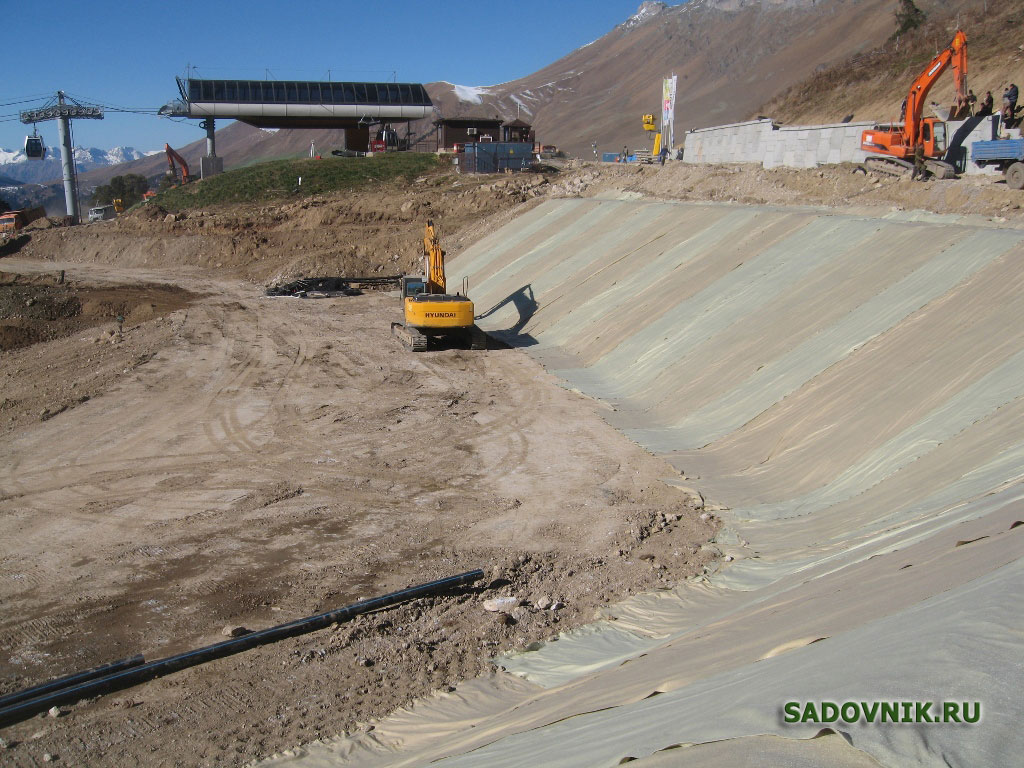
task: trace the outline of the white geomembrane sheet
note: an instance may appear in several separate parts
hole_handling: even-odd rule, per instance
[[[641,595],[605,610],[603,618],[535,651],[496,660],[503,669],[386,717],[372,732],[305,746],[267,760],[267,766],[614,766],[627,759],[651,768],[674,766],[1007,766],[1020,764],[1024,749],[1024,361],[1024,231],[977,218],[894,212],[884,216],[813,209],[595,199],[549,200],[468,249],[450,267],[453,285],[468,277],[482,328],[542,362],[570,387],[611,403],[608,421],[683,473],[666,481],[698,489],[724,520],[717,546],[734,559],[670,591]],[[830,727],[782,722],[784,701],[980,701],[983,715],[978,724],[835,723]]]

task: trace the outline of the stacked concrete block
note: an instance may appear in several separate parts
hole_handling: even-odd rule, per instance
[[[771,120],[758,120],[747,122],[694,130],[687,133],[684,143],[684,161],[696,163],[762,162],[768,137],[771,136],[773,127]]]
[[[777,126],[769,119],[694,130],[687,133],[684,142],[684,161],[694,163],[755,162],[766,168],[779,167],[812,168],[822,164],[855,163],[863,161],[865,154],[860,148],[860,137],[862,130],[874,124],[868,122],[811,126]]]

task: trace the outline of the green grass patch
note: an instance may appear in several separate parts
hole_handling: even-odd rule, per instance
[[[357,189],[371,185],[403,180],[409,181],[439,168],[439,162],[435,154],[403,152],[353,158],[325,157],[319,160],[309,158],[274,160],[234,169],[213,177],[164,191],[153,201],[171,212],[202,208],[219,204],[298,199],[320,194]]]

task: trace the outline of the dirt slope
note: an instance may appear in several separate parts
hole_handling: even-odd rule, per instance
[[[232,764],[345,728],[484,669],[486,657],[504,648],[522,647],[590,617],[595,607],[620,595],[694,574],[709,556],[698,549],[713,529],[680,493],[659,482],[673,472],[604,425],[596,404],[562,389],[534,363],[514,351],[405,353],[387,331],[396,299],[379,294],[333,300],[263,299],[251,286],[174,272],[63,264],[76,281],[169,282],[210,295],[165,317],[129,326],[118,343],[94,344],[95,330],[2,355],[4,403],[19,426],[0,446],[0,603],[0,692],[141,651],[151,659],[217,641],[224,625],[261,628],[442,576],[483,566],[500,585],[454,598],[433,599],[218,662],[73,709],[57,720],[31,721],[4,729],[6,765],[32,765],[46,752],[71,765],[159,765]],[[92,398],[43,421],[24,422],[17,409],[28,386],[55,378],[70,392],[91,388]],[[499,618],[481,608],[483,598],[515,595],[524,605]],[[564,604],[557,610],[532,607],[544,596]],[[35,262],[17,261],[9,269],[34,270]],[[109,377],[101,387],[95,365]]]

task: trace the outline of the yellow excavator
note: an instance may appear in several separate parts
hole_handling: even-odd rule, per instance
[[[475,310],[473,302],[467,297],[468,279],[464,279],[462,293],[447,294],[444,264],[445,253],[441,248],[434,222],[427,220],[423,241],[425,264],[425,277],[404,275],[401,279],[401,294],[403,305],[404,323],[392,323],[392,333],[413,351],[426,351],[432,338],[452,339],[472,349],[486,349],[487,336],[475,325]]]
[[[662,133],[657,127],[655,123],[655,118],[653,114],[646,114],[642,116],[642,123],[644,131],[648,133],[654,132],[654,142],[651,154],[652,158],[657,158],[661,154]]]

